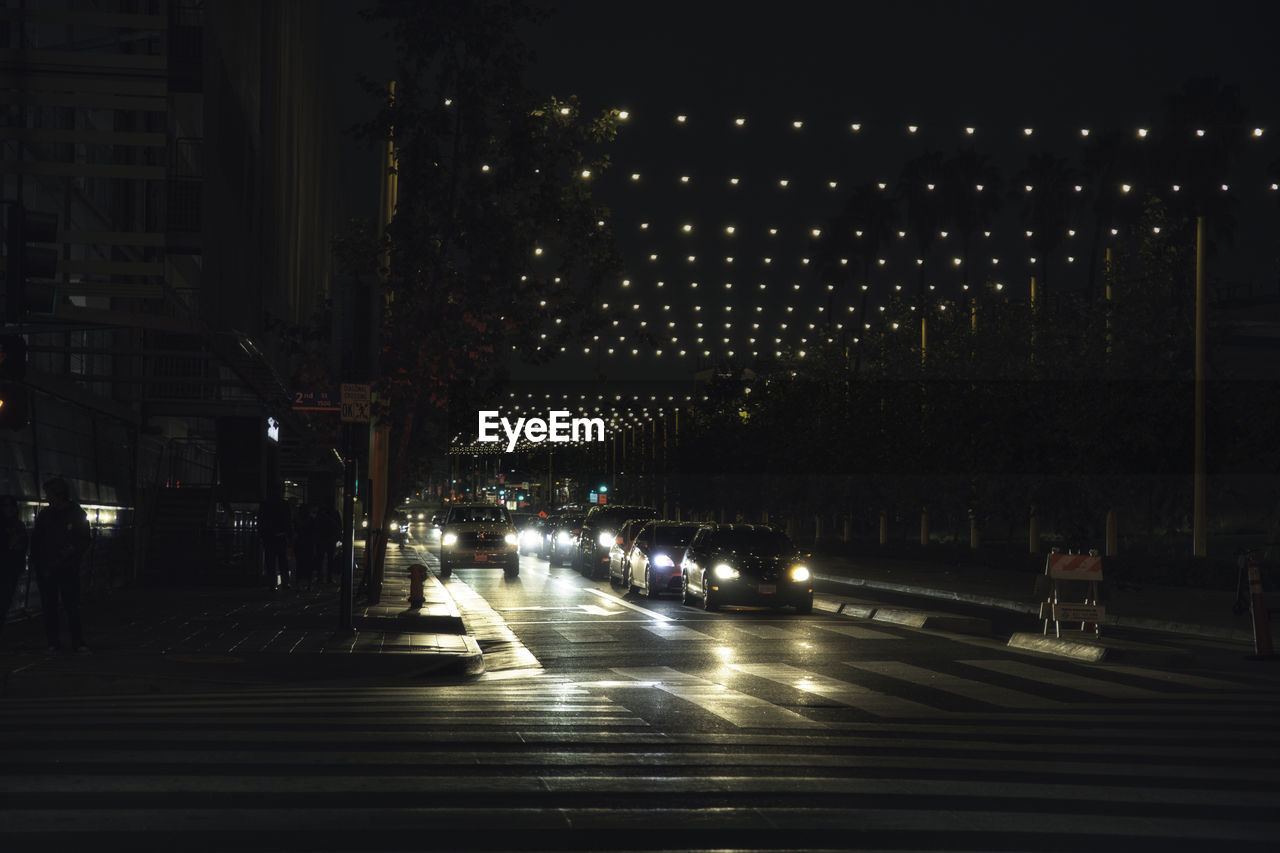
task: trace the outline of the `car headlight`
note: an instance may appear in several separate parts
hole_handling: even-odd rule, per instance
[[[802,582],[810,580],[811,574],[807,567],[803,566],[797,566],[792,568],[791,573],[791,577],[793,581]]]
[[[713,569],[713,573],[716,578],[723,579],[734,579],[740,576],[740,572],[727,564],[722,563],[716,565]]]
[[[362,521],[362,528],[367,528],[368,526],[368,520],[366,519]]]
[[[674,566],[674,563],[671,557],[665,554],[658,554],[652,561],[654,566],[662,568],[670,568]]]
[[[419,521],[420,520],[424,520],[425,518],[425,513],[419,513],[417,517]]]
[[[447,547],[453,546],[457,542],[458,536],[454,533],[445,533],[442,539],[442,544]]]
[[[517,535],[513,533],[509,533],[504,535],[504,541],[509,545],[516,545],[518,540]]]
[[[598,536],[597,541],[601,547],[609,548],[614,544],[615,538],[613,534],[607,531],[602,531]]]
[[[556,541],[562,545],[569,544],[572,538],[567,531],[561,531],[557,534]]]
[[[389,527],[390,531],[394,532],[398,531],[399,527],[398,523],[394,521],[389,523]]]

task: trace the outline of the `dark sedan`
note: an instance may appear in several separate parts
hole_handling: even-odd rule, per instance
[[[682,559],[682,602],[688,605],[700,600],[704,610],[710,611],[727,604],[776,607],[793,606],[798,613],[810,613],[813,606],[812,575],[797,548],[784,533],[766,525],[740,524],[708,524],[699,528]]]

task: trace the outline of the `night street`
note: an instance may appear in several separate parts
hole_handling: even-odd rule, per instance
[[[238,853],[242,851],[967,851],[1213,853],[1280,850],[1280,231],[1280,115],[1274,3],[1222,0],[1198,15],[1181,3],[907,0],[895,3],[519,0],[0,0],[0,853]]]
[[[486,654],[488,674],[470,681],[388,679],[380,686],[302,686],[192,695],[11,701],[0,711],[12,748],[5,769],[3,831],[65,849],[107,838],[111,848],[159,849],[680,849],[700,847],[839,849],[1132,849],[1137,842],[1190,851],[1226,839],[1237,849],[1261,849],[1276,835],[1278,671],[1213,641],[1181,641],[1197,664],[1177,669],[1082,664],[1008,651],[999,637],[920,630],[821,612],[803,616],[757,608],[705,613],[668,596],[651,602],[526,555],[517,579],[489,569],[461,569],[446,583]],[[39,808],[54,793],[61,809]]]

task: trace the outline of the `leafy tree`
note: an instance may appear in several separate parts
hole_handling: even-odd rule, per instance
[[[609,165],[602,149],[614,136],[620,117],[615,111],[592,116],[573,98],[547,97],[527,87],[523,78],[531,58],[520,36],[522,28],[542,22],[525,4],[504,0],[441,0],[429,4],[402,0],[378,0],[366,16],[385,25],[395,54],[395,95],[372,84],[367,87],[382,98],[381,110],[361,129],[369,139],[394,141],[397,205],[380,247],[384,255],[366,258],[367,269],[379,261],[382,297],[378,327],[376,393],[382,405],[375,415],[391,427],[392,457],[387,480],[389,503],[413,489],[403,476],[445,436],[447,416],[490,394],[512,352],[534,362],[544,361],[583,330],[598,287],[619,265],[605,210],[591,198],[591,180]],[[379,577],[380,553],[374,554],[374,578]]]

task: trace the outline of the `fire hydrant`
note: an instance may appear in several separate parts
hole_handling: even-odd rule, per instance
[[[414,564],[409,567],[410,577],[410,585],[409,600],[412,607],[419,608],[423,606],[425,600],[424,595],[424,582],[427,570],[425,566],[421,564]]]

